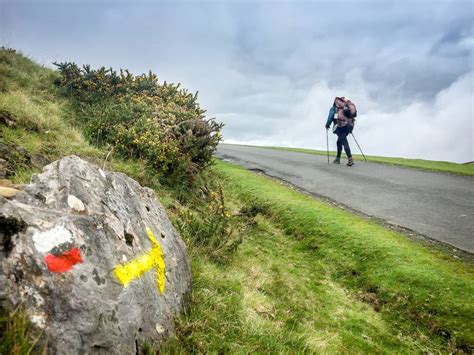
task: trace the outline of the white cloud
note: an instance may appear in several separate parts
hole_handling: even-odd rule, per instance
[[[383,103],[367,101],[367,107],[361,106],[361,113],[356,132],[361,142],[369,154],[452,161],[459,162],[473,161],[473,109],[474,95],[472,88],[473,73],[471,72],[461,77],[447,88],[438,93],[433,100],[425,101],[416,101],[396,112],[388,112],[384,110]]]
[[[472,89],[473,71],[461,77],[450,86],[436,95],[434,99],[427,101],[416,101],[398,110],[392,110],[390,104],[372,99],[368,91],[373,90],[357,71],[348,74],[345,81],[336,87],[330,87],[324,82],[316,84],[311,88],[304,99],[296,104],[291,114],[291,119],[280,121],[275,120],[269,130],[272,134],[262,134],[262,127],[258,127],[259,134],[249,135],[247,139],[230,139],[225,142],[263,145],[294,146],[326,150],[326,139],[324,126],[328,111],[335,96],[347,95],[357,104],[359,115],[354,132],[365,153],[372,155],[395,156],[459,162],[473,161],[473,110],[474,94]],[[330,149],[335,149],[336,136],[330,134]],[[352,151],[357,152],[357,146],[350,140]]]

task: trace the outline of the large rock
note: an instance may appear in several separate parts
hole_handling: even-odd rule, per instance
[[[159,343],[174,332],[174,317],[186,309],[191,286],[191,273],[184,243],[171,224],[163,208],[150,189],[141,187],[138,183],[121,173],[107,172],[74,156],[69,156],[46,166],[41,174],[34,176],[30,185],[12,199],[0,198],[0,299],[2,308],[10,310],[21,303],[33,324],[43,331],[42,341],[51,353],[77,354],[98,352],[128,354],[136,353],[144,339]]]

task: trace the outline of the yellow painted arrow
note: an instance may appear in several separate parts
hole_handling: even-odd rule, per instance
[[[152,249],[145,254],[134,259],[129,262],[117,266],[114,270],[114,272],[117,278],[124,287],[127,287],[130,282],[135,279],[141,277],[144,273],[153,268],[156,267],[157,271],[157,286],[161,293],[163,293],[165,289],[165,268],[164,257],[160,245],[155,238],[152,231],[148,228],[145,229],[152,244]]]

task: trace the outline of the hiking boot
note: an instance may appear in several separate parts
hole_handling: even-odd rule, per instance
[[[351,157],[352,158],[348,158],[348,163],[345,165],[349,166],[353,166],[355,164],[353,158]]]
[[[336,157],[333,162],[335,164],[340,164],[340,158]]]

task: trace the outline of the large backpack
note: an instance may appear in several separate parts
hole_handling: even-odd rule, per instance
[[[340,114],[341,112],[346,119],[347,117],[347,124],[349,124],[353,126],[355,121],[355,117],[357,117],[357,109],[354,103],[350,100],[344,101],[343,98],[337,97],[335,98],[334,104],[339,112]]]
[[[344,115],[348,118],[352,118],[352,119],[357,117],[357,110],[355,104],[354,104],[349,100],[343,108]]]

